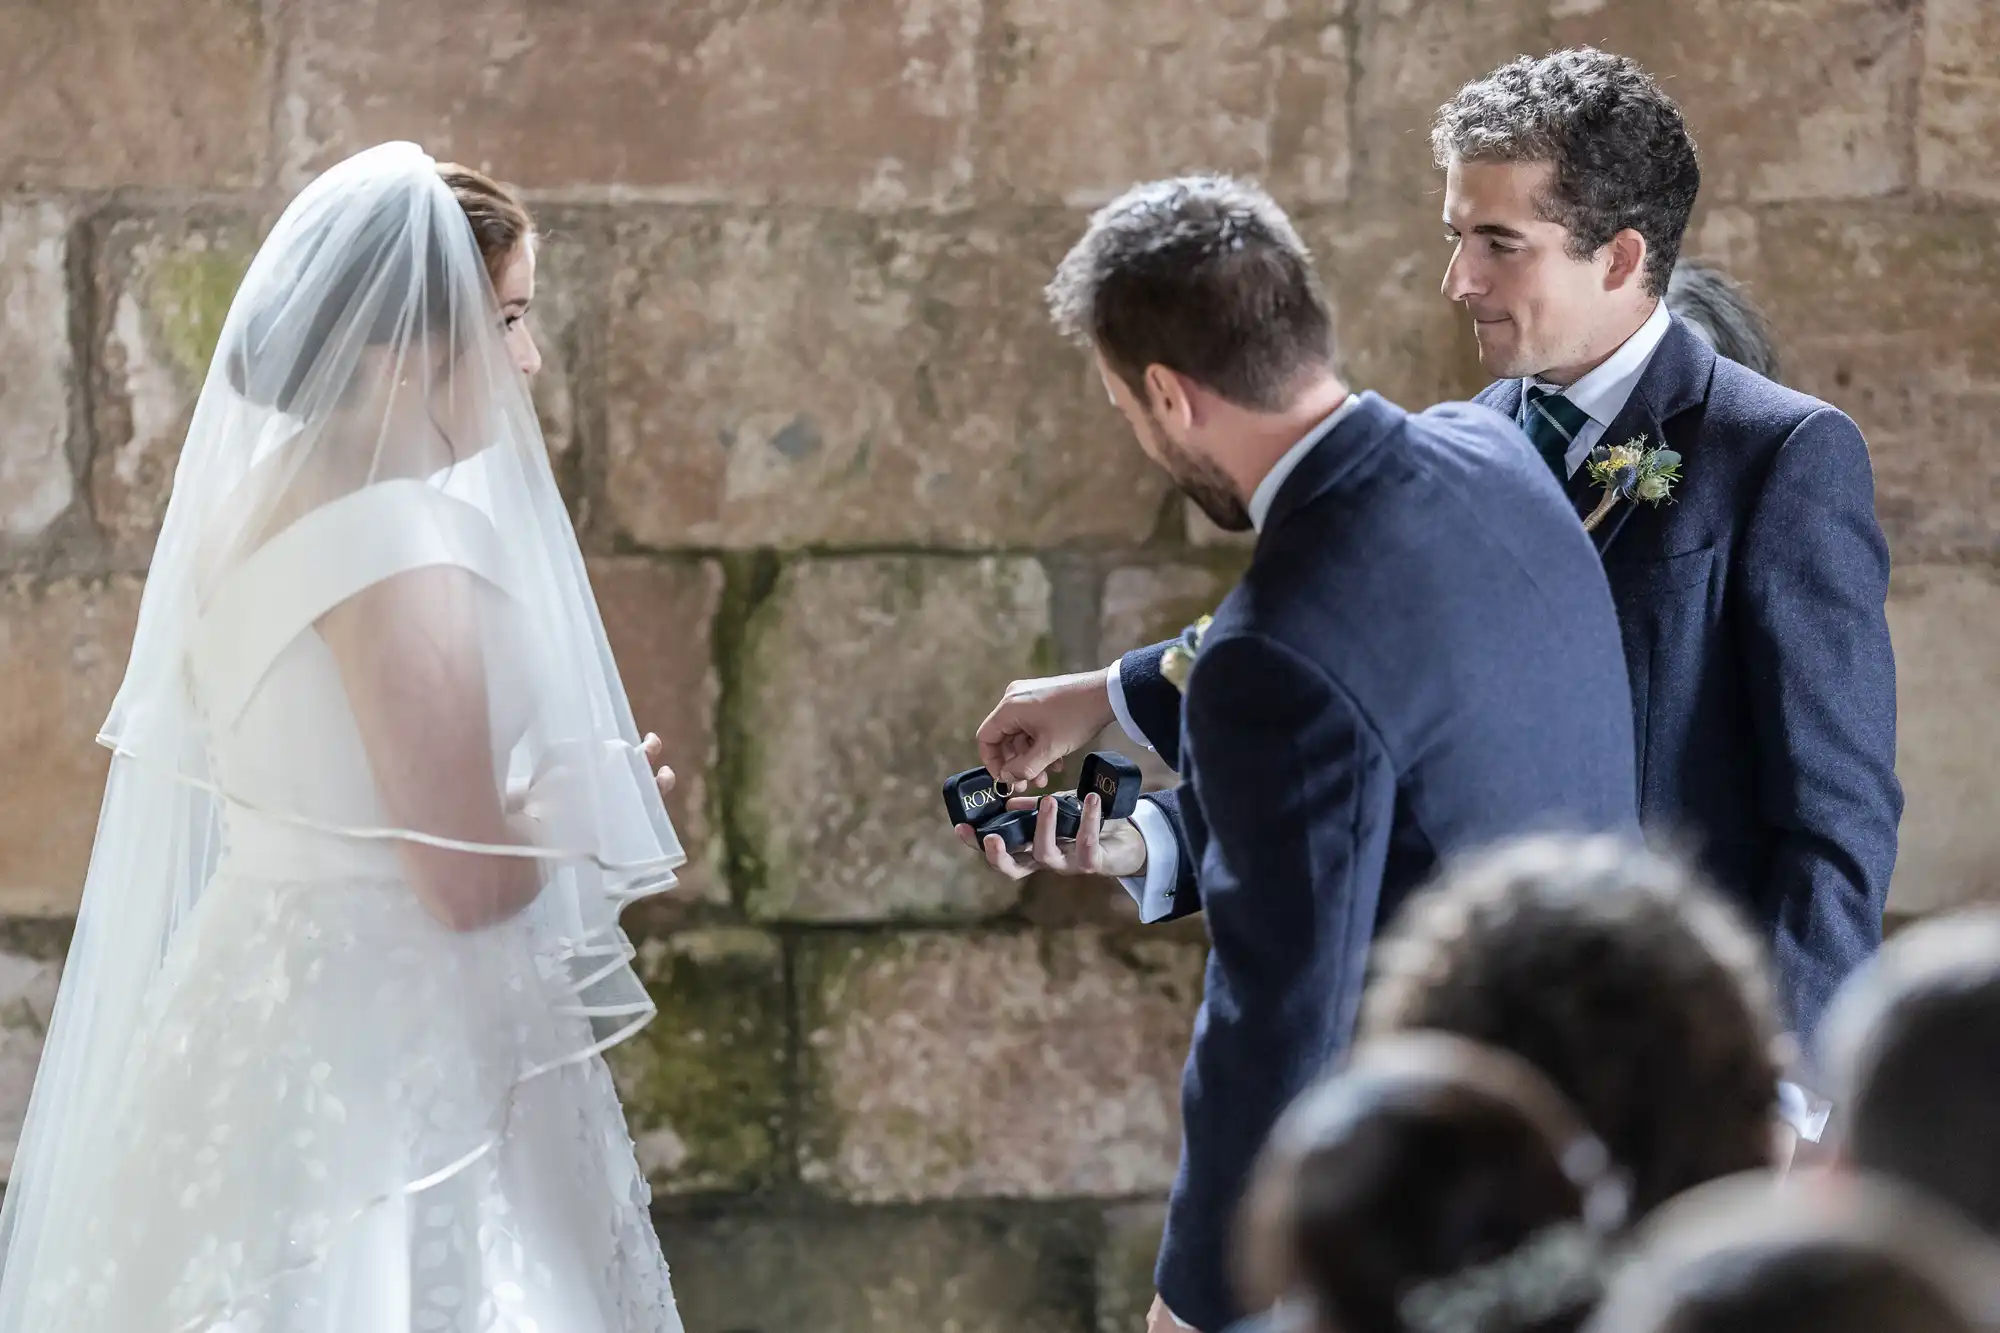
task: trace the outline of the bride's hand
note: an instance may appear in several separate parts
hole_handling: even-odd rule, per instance
[[[672,792],[676,784],[676,775],[671,768],[660,763],[665,747],[658,734],[648,732],[645,736],[642,747],[650,765],[655,768],[655,778],[662,801]]]
[[[990,865],[1010,879],[1023,879],[1042,868],[1061,874],[1127,877],[1143,874],[1147,864],[1144,838],[1128,819],[1103,821],[1101,798],[1093,792],[1082,799],[1083,811],[1075,839],[1061,842],[1056,835],[1058,821],[1054,796],[1040,797],[1036,833],[1031,850],[1018,856],[1008,851],[999,835],[987,835],[982,845],[969,825],[957,825],[958,836],[967,846],[982,848]],[[1037,805],[1037,797],[1016,797],[1008,800],[1008,809],[1023,809]]]

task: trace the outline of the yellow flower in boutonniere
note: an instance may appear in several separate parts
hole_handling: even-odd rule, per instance
[[[1198,618],[1193,625],[1183,631],[1179,641],[1167,649],[1161,661],[1161,674],[1183,694],[1202,639],[1213,618],[1205,615]]]
[[[1663,448],[1646,448],[1648,436],[1641,434],[1621,445],[1611,446],[1600,445],[1593,450],[1586,465],[1591,479],[1606,490],[1604,496],[1584,522],[1585,531],[1592,531],[1600,524],[1620,499],[1635,503],[1655,504],[1671,498],[1672,487],[1680,478],[1680,454]]]

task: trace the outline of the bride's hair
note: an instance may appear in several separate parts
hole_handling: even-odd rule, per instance
[[[285,284],[271,283],[265,302],[247,313],[242,334],[224,360],[230,383],[246,400],[290,414],[309,396],[307,381],[330,338],[356,336],[367,347],[399,342],[426,331],[456,331],[446,257],[436,230],[410,226],[407,198],[390,193],[376,199],[369,215],[357,220],[331,211],[323,215],[316,245],[338,245],[345,250],[328,276],[307,293]],[[490,283],[494,285],[518,248],[534,236],[533,220],[516,196],[481,172],[454,164],[438,164],[437,171],[465,218]],[[281,346],[271,343],[267,334],[282,321],[303,331]],[[412,306],[393,293],[415,290],[420,298]],[[317,302],[301,322],[300,300]],[[373,318],[356,322],[369,306],[374,306]]]
[[[536,236],[533,219],[523,203],[513,192],[478,170],[455,163],[439,163],[437,169],[469,221],[490,279],[497,285],[506,266],[521,245]]]
[[[1516,1057],[1442,1034],[1416,1033],[1361,1044],[1350,1067],[1302,1094],[1273,1131],[1246,1209],[1242,1268],[1247,1297],[1257,1305],[1274,1298],[1292,1317],[1282,1323],[1332,1333],[1570,1333],[1588,1313],[1602,1288],[1605,1240],[1624,1220],[1624,1191],[1600,1145],[1541,1074]]]

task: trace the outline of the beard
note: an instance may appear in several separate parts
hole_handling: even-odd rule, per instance
[[[1161,428],[1156,418],[1147,410],[1147,425],[1152,449],[1161,466],[1179,490],[1199,507],[1211,522],[1225,532],[1244,532],[1254,527],[1246,504],[1237,495],[1227,475],[1212,461],[1174,443]]]

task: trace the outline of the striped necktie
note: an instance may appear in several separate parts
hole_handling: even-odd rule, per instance
[[[1586,413],[1560,392],[1540,386],[1532,386],[1527,391],[1524,430],[1560,483],[1568,480],[1566,456],[1577,436],[1589,419]]]

